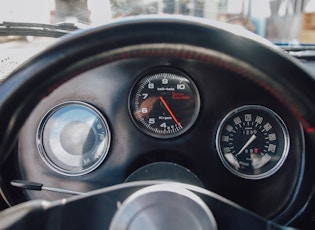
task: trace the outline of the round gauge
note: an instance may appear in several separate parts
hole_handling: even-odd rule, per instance
[[[86,103],[76,101],[72,101],[57,105],[46,114],[41,121],[37,133],[37,146],[40,154],[46,164],[55,171],[62,174],[70,176],[76,176],[88,173],[97,168],[105,158],[109,149],[110,141],[110,135],[109,128],[105,119],[100,112],[90,105]]]
[[[180,71],[170,70],[148,73],[135,85],[131,93],[130,100],[130,111],[135,123],[142,131],[151,136],[161,138],[166,138],[175,137],[182,134],[192,126],[198,115],[200,107],[200,99],[199,94],[195,85],[190,78]]]
[[[283,121],[277,114],[268,108],[256,105],[246,105],[238,108],[229,113],[223,120],[220,125],[217,133],[216,142],[217,150],[222,161],[226,168],[236,175],[248,179],[258,179],[265,178],[275,173],[282,165],[288,153],[289,147],[289,136],[288,131]]]

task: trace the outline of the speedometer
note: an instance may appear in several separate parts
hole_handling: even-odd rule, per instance
[[[130,101],[130,112],[136,126],[145,133],[151,136],[161,138],[166,138],[175,137],[184,133],[192,126],[198,116],[200,105],[200,99],[198,91],[192,80],[185,74],[183,72],[172,69],[159,69],[159,70],[145,74],[136,84],[131,92]]]
[[[289,147],[289,134],[284,122],[276,113],[266,107],[255,105],[246,105],[238,108],[229,113],[222,121],[219,127],[216,140],[217,150],[222,161],[226,168],[236,175],[248,179],[259,179],[267,177],[276,172],[282,165],[287,155]]]

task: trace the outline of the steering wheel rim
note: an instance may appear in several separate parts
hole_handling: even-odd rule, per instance
[[[270,43],[244,31],[241,32],[223,24],[216,24],[193,18],[179,17],[169,18],[159,17],[136,17],[132,19],[115,21],[105,26],[81,32],[80,31],[65,37],[60,42],[32,59],[12,74],[0,87],[0,129],[7,132],[0,132],[0,164],[4,163],[12,151],[20,129],[28,116],[40,100],[61,84],[86,69],[82,68],[79,72],[74,72],[73,69],[88,59],[89,64],[94,60],[89,57],[105,54],[107,62],[95,64],[97,65],[108,63],[135,55],[177,55],[183,51],[191,58],[202,59],[203,52],[213,52],[212,56],[217,56],[218,63],[224,68],[234,68],[237,63],[241,68],[234,70],[267,90],[287,106],[292,113],[301,123],[306,133],[313,139],[315,123],[312,119],[315,114],[315,97],[312,92],[315,85],[314,79],[308,71],[297,61],[278,50]],[[248,71],[242,72],[245,68]],[[87,65],[91,68],[91,64]]]
[[[313,133],[315,125],[312,118],[315,113],[315,97],[312,91],[315,84],[312,76],[299,62],[277,50],[271,43],[243,30],[236,30],[232,27],[224,24],[216,24],[196,18],[176,17],[136,17],[132,19],[115,21],[102,27],[81,32],[77,32],[67,36],[54,46],[33,58],[16,71],[1,85],[0,98],[0,116],[4,119],[0,126],[1,130],[8,130],[1,133],[0,156],[0,163],[6,158],[3,154],[9,140],[13,138],[12,132],[16,134],[17,129],[12,127],[12,122],[21,125],[25,119],[19,117],[22,112],[24,118],[45,94],[41,94],[39,98],[33,98],[39,88],[44,84],[54,83],[56,69],[64,69],[89,56],[119,48],[139,44],[162,43],[185,44],[217,51],[245,62],[266,73],[266,79],[259,80],[262,85],[273,92],[279,99],[283,101],[302,124],[304,129],[308,133]],[[11,107],[16,103],[21,104],[28,99],[28,111],[19,106]],[[275,63],[279,63],[275,69]]]

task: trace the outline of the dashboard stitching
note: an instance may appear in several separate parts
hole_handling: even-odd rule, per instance
[[[263,73],[256,71],[256,75],[237,66],[232,63],[233,59],[227,55],[216,52],[217,51],[203,49],[203,48],[184,45],[166,44],[150,44],[148,45],[142,45],[127,47],[127,48],[110,51],[96,60],[93,58],[92,62],[85,63],[85,61],[78,63],[80,65],[75,65],[75,68],[70,68],[66,73],[69,79],[81,73],[89,70],[95,67],[112,62],[130,58],[147,57],[156,57],[165,56],[175,58],[187,58],[198,61],[203,61],[207,63],[212,63],[222,68],[224,68],[250,80],[259,85],[273,95],[277,97],[279,101],[285,104],[296,118],[300,121],[304,129],[308,133],[313,133],[315,130],[293,104],[286,98],[263,81],[256,77],[259,73],[261,79],[263,77]],[[220,58],[216,56],[212,56],[209,52],[215,52]],[[161,46],[154,47],[154,45],[159,45]],[[118,52],[123,50],[123,53]],[[229,57],[230,61],[226,58]]]

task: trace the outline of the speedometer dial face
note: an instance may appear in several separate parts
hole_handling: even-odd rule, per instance
[[[179,71],[171,69],[172,70],[166,69],[168,70],[157,71],[147,74],[141,78],[134,87],[130,96],[130,112],[136,126],[140,128],[142,131],[151,136],[161,138],[166,138],[175,137],[182,134],[192,126],[198,116],[200,105],[200,99],[199,94],[195,85],[187,75]]]
[[[276,172],[282,165],[287,155],[289,147],[289,136],[287,128],[281,118],[273,111],[265,107],[254,105],[250,105],[246,106],[240,107],[231,112],[224,118],[219,127],[216,140],[217,149],[220,157],[224,165],[233,173],[241,177],[249,179],[259,179],[267,177]]]

